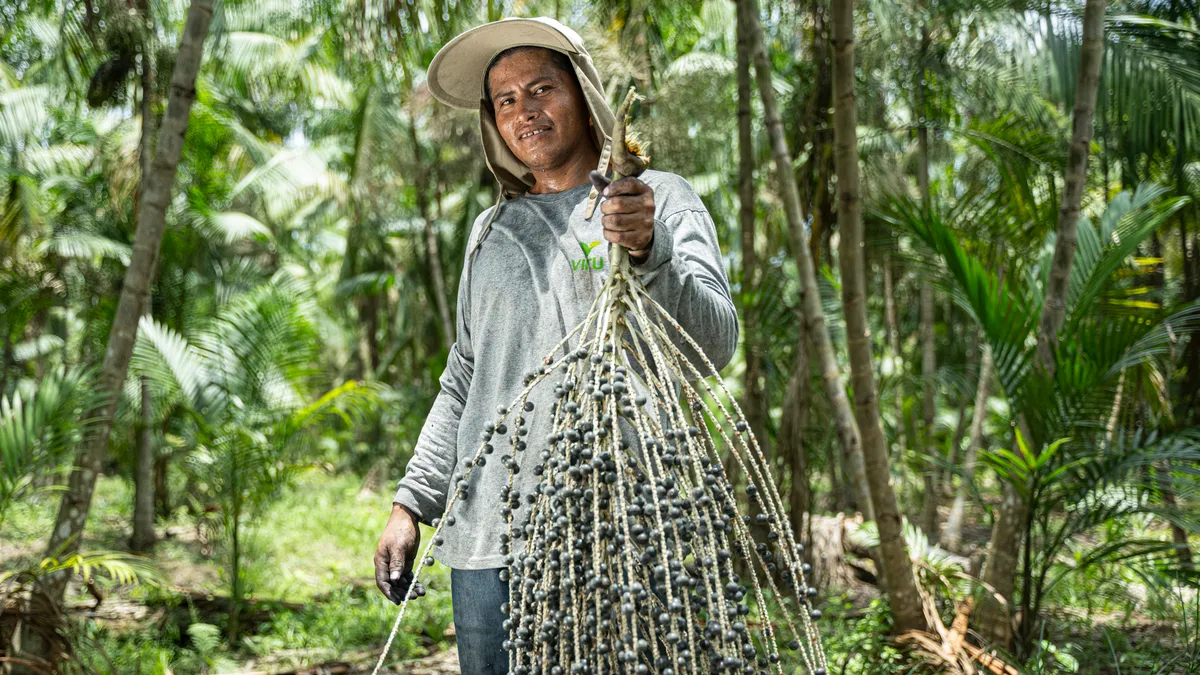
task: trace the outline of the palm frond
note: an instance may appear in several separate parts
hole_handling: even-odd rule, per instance
[[[48,102],[52,93],[49,86],[41,85],[34,85],[6,91],[0,91],[0,145],[7,148],[16,146],[43,129],[48,120],[49,109]]]
[[[1067,313],[1064,328],[1065,332],[1073,332],[1081,318],[1091,315],[1102,292],[1111,284],[1113,273],[1128,262],[1129,256],[1172,215],[1188,202],[1186,197],[1156,201],[1168,191],[1164,187],[1143,183],[1129,200],[1114,201],[1101,220],[1101,233],[1089,223],[1080,222],[1076,260],[1072,267],[1068,288]],[[1107,212],[1111,210],[1115,212],[1111,217]]]
[[[1040,307],[1032,302],[1027,295],[1014,291],[1010,276],[1003,284],[975,257],[966,252],[959,242],[955,232],[944,223],[936,212],[925,214],[920,206],[909,198],[893,197],[887,201],[880,217],[910,232],[937,255],[945,266],[945,274],[951,282],[949,289],[956,303],[973,318],[982,331],[982,336],[992,348],[998,379],[1010,400],[1020,400],[1031,361],[1029,338],[1035,328]]]
[[[12,357],[14,362],[20,363],[43,357],[61,349],[64,345],[63,339],[59,336],[51,334],[41,334],[34,338],[17,343],[13,345]]]
[[[129,264],[131,253],[130,245],[116,241],[102,235],[83,231],[68,231],[56,235],[42,242],[39,248],[42,253],[52,253],[60,257],[95,262],[105,259],[115,259],[125,265]]]
[[[1178,85],[1194,93],[1200,94],[1200,63],[1196,60],[1200,52],[1200,31],[1194,27],[1152,16],[1123,14],[1106,16],[1106,33],[1118,39],[1119,44],[1142,54],[1159,70],[1167,75]]]
[[[85,413],[93,409],[99,399],[92,385],[93,371],[74,367],[68,370],[58,370],[46,376],[33,391],[25,395],[15,394],[9,399],[0,396],[0,523],[8,506],[29,490],[32,477],[41,472],[53,470],[92,423]]]
[[[177,390],[182,394],[189,405],[199,410],[203,410],[204,402],[202,396],[212,377],[200,353],[181,335],[147,315],[142,317],[139,323],[138,337],[131,360],[131,370],[150,378],[166,391]]]
[[[315,374],[317,348],[314,330],[307,317],[311,311],[311,294],[295,280],[281,279],[261,286],[237,298],[224,309],[201,345],[214,369],[219,375],[223,390],[240,398],[244,405],[262,402],[269,408],[292,409],[305,398],[300,392],[307,388]]]
[[[41,576],[64,572],[80,575],[86,582],[101,574],[110,578],[118,584],[164,586],[166,581],[163,571],[147,558],[126,553],[111,551],[93,551],[85,553],[77,553],[60,560],[52,555],[40,561],[37,567],[0,572],[0,583],[20,576],[27,583]]]
[[[42,176],[51,176],[57,174],[77,175],[83,173],[84,169],[94,158],[96,154],[95,148],[87,145],[68,143],[59,143],[45,146],[30,145],[25,148],[22,153],[23,166],[29,172]]]
[[[271,240],[272,234],[270,229],[252,216],[238,212],[217,212],[207,214],[203,221],[209,234],[227,244],[232,244],[240,240],[253,239],[261,241]]]

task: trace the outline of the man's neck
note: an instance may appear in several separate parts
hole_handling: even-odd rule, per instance
[[[561,192],[578,186],[589,181],[589,173],[594,170],[599,161],[599,153],[590,146],[588,151],[576,154],[567,164],[548,171],[534,171],[535,183],[528,191],[533,194],[544,194]]]

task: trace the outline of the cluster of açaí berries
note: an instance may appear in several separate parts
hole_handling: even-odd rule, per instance
[[[555,388],[554,423],[533,470],[540,478],[534,494],[519,495],[511,479],[500,507],[511,526],[504,540],[511,601],[505,607],[511,671],[514,675],[740,673],[781,672],[777,627],[767,614],[766,598],[752,563],[758,561],[777,596],[776,581],[801,599],[804,625],[782,647],[800,651],[814,635],[810,623],[821,615],[807,604],[816,590],[803,582],[807,565],[799,562],[798,544],[780,567],[774,549],[793,538],[771,516],[752,480],[746,494],[764,505],[756,520],[767,528],[767,542],[754,543],[749,534],[750,517],[739,516],[732,485],[725,476],[702,398],[692,395],[688,420],[681,405],[646,408],[647,395],[634,392],[628,368],[614,359],[611,341],[595,354],[581,348],[569,353],[555,366],[566,372]],[[525,418],[521,414],[509,445],[516,453],[525,450]],[[507,430],[502,421],[485,430],[484,447]],[[735,570],[735,559],[750,559],[748,585]],[[511,454],[501,458],[512,474],[521,470]],[[824,665],[810,654],[811,672],[824,673]],[[748,431],[744,419],[732,424],[740,438]],[[526,376],[527,385],[550,369]],[[528,510],[516,520],[523,499]]]

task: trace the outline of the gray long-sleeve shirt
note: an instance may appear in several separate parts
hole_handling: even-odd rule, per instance
[[[473,261],[469,254],[492,212],[490,208],[476,219],[467,243],[468,258],[459,284],[456,339],[440,381],[441,389],[421,431],[411,459],[393,500],[413,511],[424,524],[443,515],[453,477],[478,452],[485,424],[496,421],[498,407],[510,405],[524,387],[525,375],[541,367],[543,359],[586,315],[610,271],[599,207],[590,220],[583,219],[590,183],[557,193],[524,195],[503,204]],[[672,173],[649,170],[640,177],[654,191],[655,211],[654,240],[648,260],[634,267],[652,296],[679,322],[719,370],[730,361],[738,342],[738,325],[712,217],[686,180]],[[433,550],[437,558],[448,566],[465,570],[503,567],[500,536],[508,531],[499,494],[508,481],[508,471],[499,460],[500,454],[514,454],[500,438],[495,453],[471,473],[468,499],[455,501],[455,526],[443,528],[444,543]],[[539,479],[532,468],[541,459],[537,447],[550,431],[553,376],[536,387],[530,397],[536,408],[527,415],[529,449],[514,455],[520,466],[514,486],[523,495],[533,494]]]

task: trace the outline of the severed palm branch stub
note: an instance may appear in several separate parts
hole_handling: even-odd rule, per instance
[[[455,483],[446,511],[469,496],[473,469],[497,452],[510,477],[499,507],[509,523],[503,542],[510,599],[504,608],[511,673],[518,675],[757,673],[794,672],[797,663],[807,672],[824,675],[828,668],[814,621],[822,615],[809,602],[817,591],[806,583],[806,566],[770,469],[745,418],[703,351],[653,298],[631,268],[623,248],[613,246],[612,271],[583,321],[553,349],[537,372],[527,374],[521,394],[486,427],[479,449]],[[722,466],[727,454],[745,480],[747,496],[759,506],[755,522],[766,532],[765,541],[755,541],[750,532],[751,518],[738,514],[737,498]],[[517,461],[518,453],[537,453],[535,494],[518,494],[513,478],[529,462]],[[631,88],[619,113],[613,148],[625,153],[624,126],[634,93]],[[452,515],[439,522],[414,572],[414,585],[444,527],[453,525]],[[543,438],[530,438],[527,423],[534,414],[549,414],[551,431]],[[549,411],[536,410],[530,395],[538,387],[554,387]],[[639,171],[646,165],[614,157],[613,166]],[[737,558],[746,558],[744,579],[734,570]],[[392,633],[403,619],[405,600]]]

